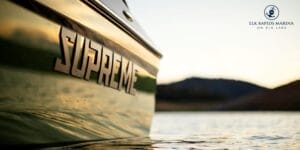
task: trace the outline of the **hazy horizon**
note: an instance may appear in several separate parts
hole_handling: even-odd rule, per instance
[[[245,81],[270,88],[274,88],[285,84],[295,80],[300,79],[300,31],[299,24],[300,13],[297,6],[300,6],[300,1],[295,0],[281,1],[242,1],[235,0],[223,1],[219,0],[205,1],[189,0],[191,1],[176,1],[166,0],[162,1],[154,0],[150,1],[142,0],[128,0],[129,7],[134,16],[164,55],[160,67],[160,71],[158,75],[158,83],[168,83],[194,76],[208,78],[219,78],[239,80]],[[295,25],[285,26],[287,29],[258,29],[254,26],[248,24],[252,21],[270,21],[265,18],[264,13],[264,9],[271,4],[276,5],[279,9],[279,17],[273,22],[280,21],[292,21]]]
[[[211,79],[214,80],[229,80],[238,81],[245,82],[256,85],[262,87],[270,89],[272,89],[287,85],[294,82],[299,81],[300,81],[300,79],[292,80],[285,83],[280,84],[274,87],[268,87],[263,85],[248,81],[244,80],[236,79],[229,78],[215,77],[209,77],[193,76],[189,76],[185,77],[181,79],[171,81],[163,82],[158,83],[158,85],[162,85],[169,84],[177,82],[183,81],[187,79],[194,78],[206,79],[211,80]]]

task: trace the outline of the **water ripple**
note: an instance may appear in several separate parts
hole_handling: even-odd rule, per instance
[[[119,139],[115,140],[99,141],[88,143],[82,143],[75,145],[71,145],[62,148],[79,149],[140,149],[159,150],[188,149],[199,150],[206,149],[210,150],[247,149],[285,149],[300,150],[300,129],[299,127],[300,113],[288,113],[284,112],[280,113],[253,113],[237,112],[236,114],[224,113],[212,113],[207,112],[203,113],[189,113],[190,118],[186,118],[187,114],[183,113],[160,113],[156,114],[153,123],[151,137],[141,138]],[[235,128],[228,128],[228,126],[232,126]],[[240,121],[232,121],[236,119]],[[275,125],[274,122],[278,122]]]
[[[255,136],[250,136],[250,137],[246,139],[251,140],[272,140],[270,141],[277,140],[281,140],[290,139],[290,137],[279,136],[277,135],[273,136],[263,135],[253,135]]]

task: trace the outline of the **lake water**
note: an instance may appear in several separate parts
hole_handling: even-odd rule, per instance
[[[153,120],[150,137],[146,138],[137,138],[92,142],[73,145],[68,148],[108,149],[272,149],[276,150],[291,149],[300,150],[300,112],[157,112]]]

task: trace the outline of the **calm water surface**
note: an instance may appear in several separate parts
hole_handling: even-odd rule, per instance
[[[109,149],[291,149],[300,150],[300,112],[160,112],[155,114],[150,136],[149,138],[138,138],[113,140],[94,142],[73,145],[67,148]]]

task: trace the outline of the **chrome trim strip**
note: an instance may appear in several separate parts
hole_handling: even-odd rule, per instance
[[[146,36],[144,36],[137,31],[131,26],[121,18],[114,12],[102,2],[99,0],[84,0],[82,1],[86,2],[91,5],[98,5],[93,7],[95,9],[101,9],[100,12],[100,14],[102,10],[103,11],[108,14],[110,18],[108,19],[113,19],[112,21],[116,22],[119,27],[126,32],[135,39],[139,41],[143,45],[144,45],[150,49],[150,51],[154,53],[157,57],[162,58],[162,54],[155,48],[153,44],[149,44],[152,43],[144,37]]]

